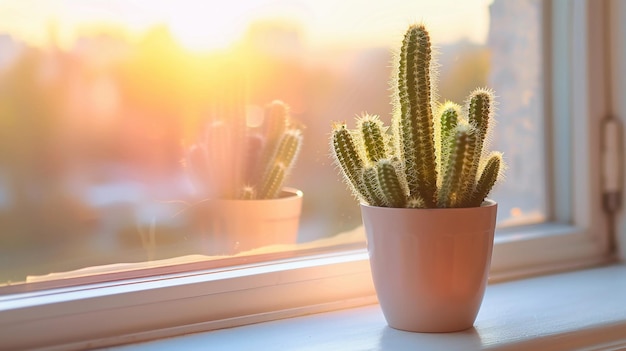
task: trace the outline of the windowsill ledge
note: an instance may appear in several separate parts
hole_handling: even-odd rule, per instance
[[[440,350],[574,350],[614,350],[626,348],[626,264],[489,285],[474,328],[463,332],[444,334],[425,334],[404,332],[388,328],[378,305],[350,309],[189,335],[121,347],[117,350],[138,350],[205,349],[209,344],[212,349],[226,349],[241,350],[245,349],[332,350],[392,350],[415,349]]]

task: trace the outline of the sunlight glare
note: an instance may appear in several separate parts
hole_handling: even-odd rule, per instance
[[[240,38],[246,27],[247,18],[243,15],[249,13],[240,2],[221,2],[196,0],[186,2],[185,6],[172,2],[164,2],[166,16],[165,20],[174,37],[187,49],[195,51],[206,51],[226,48]]]
[[[487,7],[493,0],[476,0],[461,2],[453,0],[423,1],[390,0],[386,2],[364,2],[357,0],[347,0],[339,2],[335,0],[171,0],[91,0],[87,2],[78,0],[24,0],[17,2],[0,2],[0,32],[10,33],[34,45],[44,45],[52,40],[50,32],[54,32],[63,47],[69,47],[81,35],[76,31],[82,28],[123,28],[127,37],[135,37],[155,26],[166,25],[178,42],[187,49],[204,52],[225,49],[242,39],[250,24],[261,19],[286,20],[297,24],[304,34],[302,39],[313,47],[340,46],[388,46],[397,40],[408,23],[427,19],[436,42],[452,42],[464,37],[480,44],[486,40],[488,11]]]

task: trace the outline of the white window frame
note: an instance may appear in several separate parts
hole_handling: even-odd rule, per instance
[[[609,112],[611,113],[621,121],[622,126],[626,125],[626,22],[626,3],[619,0],[610,0],[609,22],[611,35],[609,43],[611,50],[608,65],[610,72],[611,81],[609,83],[611,87],[611,96],[609,106]],[[618,254],[622,261],[626,259],[626,217],[623,213],[617,217],[616,238],[619,250]],[[621,181],[621,190],[626,189],[626,178],[624,174],[626,170],[622,168]],[[626,154],[625,145],[622,139],[621,152],[622,159]]]
[[[547,179],[551,182],[548,188],[552,191],[550,222],[525,228],[515,228],[496,237],[490,278],[507,279],[594,265],[610,261],[608,225],[602,202],[601,161],[601,122],[607,115],[604,96],[606,92],[604,68],[607,28],[605,21],[608,5],[604,2],[579,0],[575,1],[555,0],[546,3],[544,10],[544,25],[552,29],[544,46],[551,67],[546,70],[546,96],[545,113],[550,119],[546,142],[552,153],[548,155]]]
[[[17,349],[41,347],[76,348],[89,348],[172,336],[373,303],[376,299],[370,275],[368,256],[366,250],[352,250],[304,257],[171,274],[157,272],[155,276],[12,294],[0,297],[0,349]],[[545,24],[552,34],[545,47],[549,52],[546,71],[546,114],[553,117],[546,141],[555,152],[547,158],[556,165],[548,169],[546,177],[560,180],[550,182],[548,189],[552,189],[550,223],[499,231],[493,252],[491,280],[495,281],[595,265],[609,260],[607,226],[602,210],[600,172],[600,122],[606,111],[602,97],[605,92],[604,76],[592,70],[604,61],[604,36],[608,30],[604,24],[605,2],[586,0],[553,0],[545,4]]]

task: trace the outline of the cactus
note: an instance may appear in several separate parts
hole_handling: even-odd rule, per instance
[[[357,128],[351,131],[345,123],[334,123],[331,137],[331,152],[344,178],[358,200],[371,206],[416,208],[473,207],[480,206],[500,176],[503,168],[501,153],[492,153],[485,160],[485,143],[493,115],[494,95],[489,89],[477,89],[471,93],[464,109],[451,101],[438,106],[434,101],[435,85],[431,78],[432,63],[430,37],[424,25],[411,25],[406,32],[397,58],[396,79],[393,104],[394,108],[391,135],[378,116],[366,114],[357,120]]]
[[[363,181],[363,176],[365,164],[359,153],[351,131],[347,129],[346,123],[335,123],[331,147],[333,154],[338,162],[347,184],[352,187],[353,194],[360,200],[371,204],[374,200],[369,194],[366,184]]]
[[[421,196],[428,205],[433,204],[436,190],[437,173],[435,164],[436,160],[435,153],[429,151],[434,149],[434,125],[431,104],[431,88],[430,71],[431,51],[430,38],[428,33],[423,26],[411,26],[405,35],[401,48],[397,81],[398,98],[400,107],[400,112],[395,114],[394,122],[399,132],[398,139],[398,153],[403,161],[410,193]]]
[[[190,147],[187,154],[186,163],[192,180],[197,190],[210,198],[254,200],[252,199],[269,199],[278,197],[285,181],[293,167],[301,148],[302,140],[302,127],[294,122],[290,116],[288,105],[278,100],[269,104],[265,111],[263,127],[259,134],[247,126],[239,111],[236,116],[226,113],[208,126],[205,139]]]

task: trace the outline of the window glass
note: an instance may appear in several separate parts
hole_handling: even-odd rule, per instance
[[[0,2],[0,285],[39,280],[47,274],[107,265],[119,265],[87,269],[83,274],[96,273],[131,263],[170,259],[160,264],[205,260],[209,256],[243,255],[248,250],[253,239],[215,239],[226,232],[223,218],[216,220],[210,216],[229,206],[225,203],[213,204],[191,174],[191,150],[201,142],[219,160],[207,166],[210,170],[234,168],[238,161],[230,162],[232,130],[215,128],[216,115],[240,116],[250,128],[262,129],[267,104],[278,98],[288,104],[295,123],[305,125],[300,155],[286,185],[303,191],[303,206],[295,246],[286,241],[251,253],[290,252],[295,249],[364,247],[358,207],[329,157],[328,139],[332,121],[347,121],[354,127],[354,117],[364,112],[380,115],[388,124],[391,114],[389,82],[394,51],[408,23],[424,20],[429,28],[439,58],[439,99],[462,103],[473,88],[487,86],[495,90],[500,106],[491,148],[503,151],[509,167],[506,178],[491,195],[500,203],[500,224],[538,223],[546,217],[542,98],[541,1],[394,1],[377,2],[314,0],[286,1],[229,1],[67,0]]]
[[[497,123],[492,141],[492,148],[503,151],[508,167],[504,181],[498,184],[490,196],[499,202],[498,222],[500,226],[541,222],[547,218],[546,178],[547,174],[545,167],[547,149],[544,144],[546,123],[544,113],[544,63],[545,57],[542,52],[542,5],[542,1],[495,1],[490,7],[490,28],[486,46],[490,56],[488,71],[488,86],[494,89],[498,98],[497,115]]]

